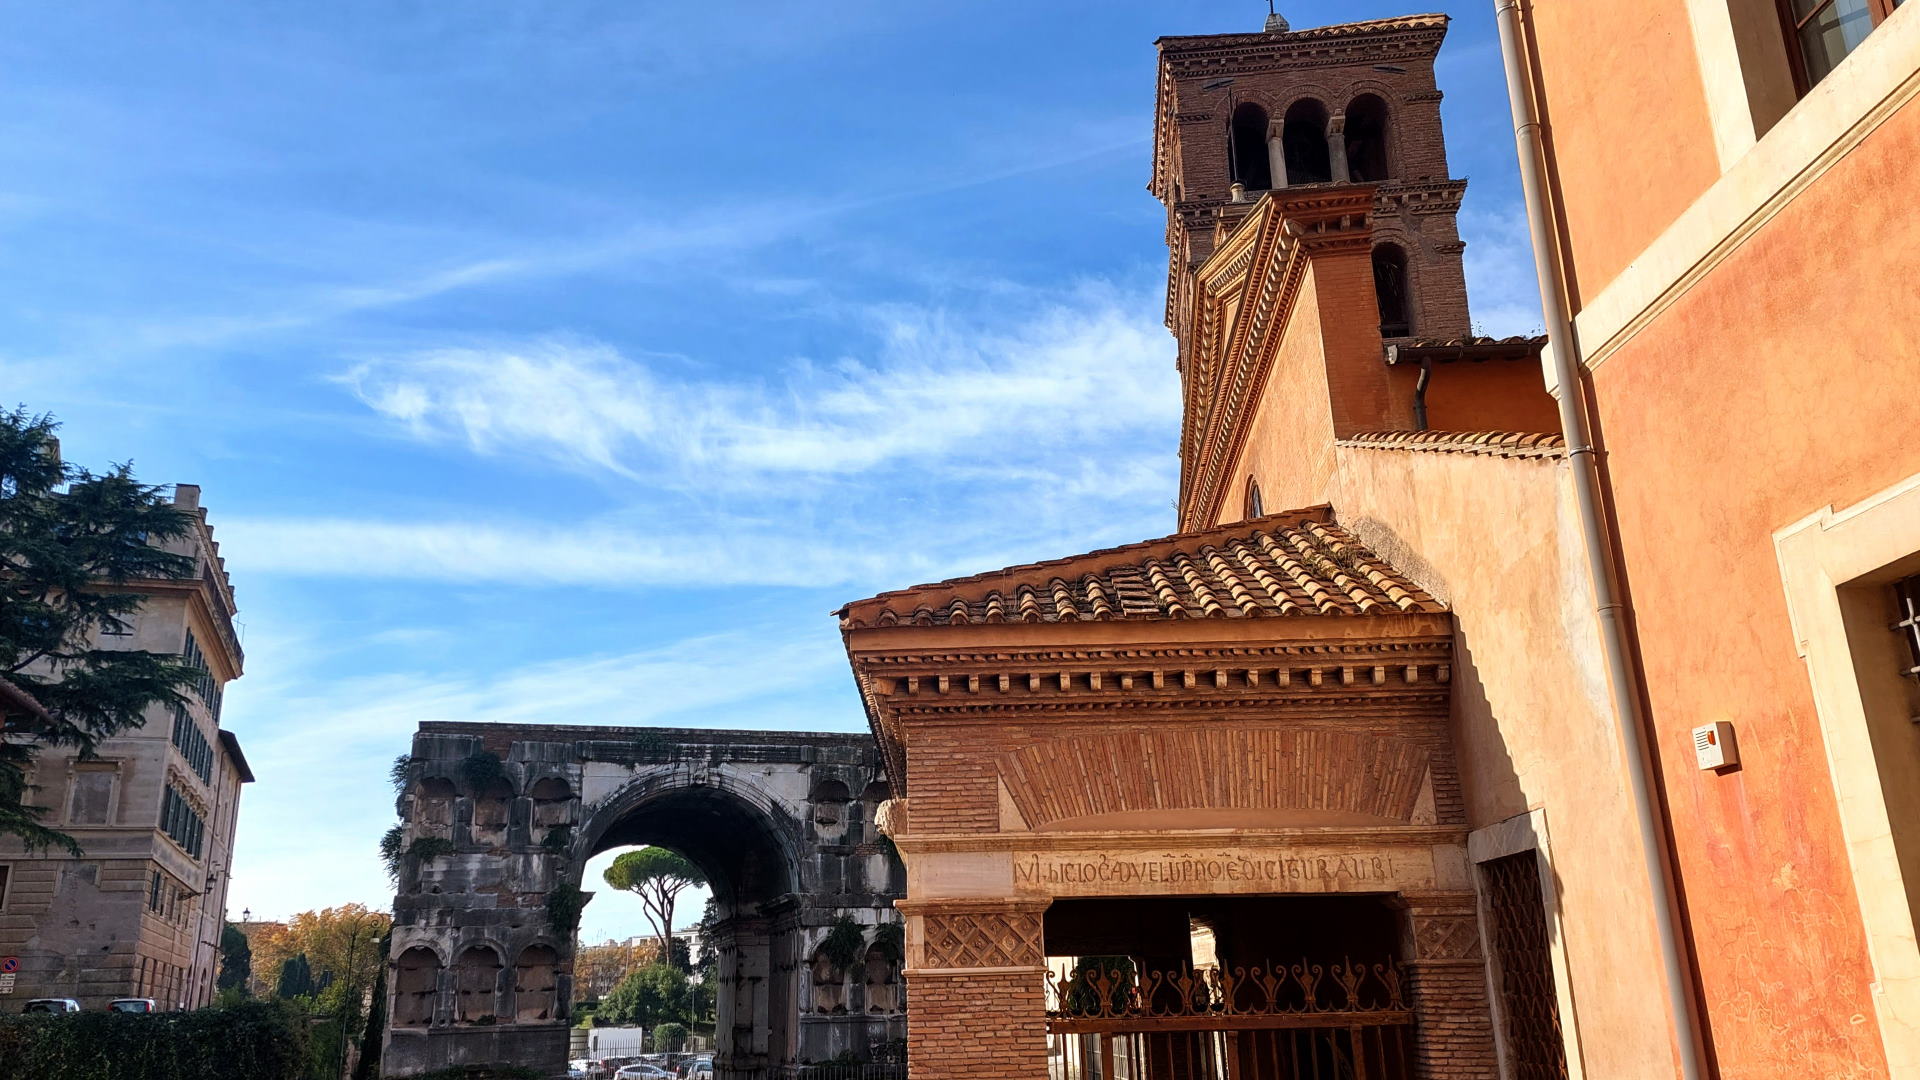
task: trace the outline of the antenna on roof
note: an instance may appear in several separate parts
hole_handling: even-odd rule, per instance
[[[1290,26],[1287,20],[1275,10],[1275,0],[1269,0],[1269,13],[1264,28],[1267,33],[1284,33],[1289,32]]]

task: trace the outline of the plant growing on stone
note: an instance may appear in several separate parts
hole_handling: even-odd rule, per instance
[[[405,850],[404,826],[397,823],[383,834],[379,843],[380,856],[386,868],[389,880],[397,883]]]
[[[591,895],[582,891],[578,886],[567,883],[556,887],[548,893],[547,908],[549,924],[556,933],[566,937],[576,933],[586,903],[591,899]]]
[[[139,483],[126,463],[99,474],[60,460],[54,420],[17,409],[0,413],[0,692],[16,686],[24,695],[0,694],[0,718],[8,736],[0,745],[0,835],[16,836],[30,851],[56,847],[77,856],[82,852],[72,837],[41,824],[49,809],[31,804],[27,777],[40,748],[70,746],[87,758],[100,741],[142,724],[149,706],[179,704],[201,673],[171,653],[100,647],[99,634],[123,632],[145,602],[141,594],[121,589],[132,581],[189,579],[198,571],[194,559],[161,546],[189,535],[194,519],[153,487]]]
[[[873,947],[890,963],[898,964],[904,960],[904,925],[896,922],[886,922],[875,927],[873,935]]]
[[[471,793],[479,793],[500,786],[508,786],[508,775],[504,764],[498,755],[485,751],[479,751],[462,760],[458,767],[460,775]]]
[[[851,917],[843,913],[835,918],[818,950],[836,970],[843,971],[852,966],[859,957],[865,943],[864,934],[859,924]]]
[[[571,827],[563,825],[550,827],[541,842],[541,847],[548,852],[557,853],[564,852],[567,848],[571,841]]]

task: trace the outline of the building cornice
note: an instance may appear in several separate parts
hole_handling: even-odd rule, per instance
[[[1200,340],[1189,375],[1180,528],[1199,529],[1217,519],[1226,495],[1225,467],[1237,457],[1250,428],[1253,403],[1269,369],[1310,260],[1321,255],[1367,250],[1371,244],[1371,220],[1377,201],[1376,185],[1344,184],[1268,191],[1228,239],[1198,268],[1193,325],[1200,327]],[[1219,327],[1230,304],[1234,307],[1232,328]]]
[[[993,851],[1096,851],[1174,849],[1200,849],[1217,845],[1237,847],[1428,847],[1440,845],[1463,845],[1470,830],[1464,825],[1405,826],[1407,825],[1172,830],[1143,833],[1136,831],[1038,831],[944,834],[907,832],[890,838],[904,854]]]

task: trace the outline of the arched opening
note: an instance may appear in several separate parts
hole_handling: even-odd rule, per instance
[[[400,1027],[427,1027],[432,1023],[438,996],[439,959],[431,950],[416,946],[406,950],[396,959],[393,983],[393,1025]]]
[[[1264,516],[1264,509],[1262,495],[1256,479],[1249,476],[1247,483],[1245,502],[1245,518],[1250,519]]]
[[[1304,98],[1291,105],[1285,114],[1282,135],[1283,154],[1285,159],[1288,185],[1330,182],[1332,175],[1327,136],[1328,114],[1322,103],[1310,98]]]
[[[824,1014],[841,1014],[847,1011],[846,992],[847,988],[846,971],[836,966],[823,947],[815,950],[809,962],[809,970],[812,993],[811,1007],[814,1012]]]
[[[800,822],[721,787],[673,786],[665,780],[659,787],[641,784],[581,826],[585,842],[581,861],[618,847],[657,846],[677,852],[700,868],[712,892],[714,917],[704,928],[710,939],[702,944],[716,953],[715,984],[711,986],[716,1080],[741,1080],[775,1075],[795,1061],[800,942],[790,914],[798,875],[795,853]],[[690,915],[698,915],[698,905],[686,905]]]
[[[1231,159],[1231,179],[1254,191],[1267,190],[1273,186],[1268,151],[1269,118],[1265,109],[1254,102],[1243,102],[1233,112],[1230,129]]]
[[[1384,100],[1373,94],[1361,94],[1347,106],[1344,130],[1349,178],[1356,182],[1379,182],[1390,178],[1391,172],[1388,150],[1388,109]]]
[[[470,838],[477,844],[492,846],[503,845],[506,841],[507,826],[510,820],[513,790],[505,780],[493,780],[475,789],[472,798],[472,816],[470,826]]]
[[[836,842],[845,838],[848,830],[851,795],[847,784],[835,779],[826,779],[816,784],[809,798],[813,824],[821,839],[828,842]]]
[[[498,1020],[498,1000],[501,973],[505,969],[500,956],[490,945],[471,945],[460,954],[454,965],[455,997],[455,1022],[465,1024],[492,1024]]]
[[[524,949],[515,965],[515,1017],[522,1022],[540,1021],[552,1018],[557,1013],[558,959],[554,949],[545,945],[533,945]]]
[[[445,839],[450,837],[457,790],[452,782],[443,778],[426,778],[419,781],[413,791],[414,807],[412,819],[420,835]]]
[[[539,780],[531,787],[529,794],[533,802],[532,824],[537,839],[544,839],[548,830],[564,828],[571,820],[572,789],[565,779],[550,777]],[[555,847],[559,846],[556,839]]]
[[[892,1014],[900,1011],[898,990],[899,980],[899,965],[883,946],[876,943],[867,950],[863,965],[866,1007],[869,1013]]]
[[[1411,334],[1410,309],[1410,294],[1405,251],[1396,244],[1384,243],[1374,246],[1372,257],[1377,304],[1380,317],[1380,333],[1383,338],[1405,337]]]

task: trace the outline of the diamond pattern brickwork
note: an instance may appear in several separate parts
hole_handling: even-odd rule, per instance
[[[961,913],[929,913],[924,921],[926,967],[956,969],[976,968],[1039,967],[1043,962],[1041,943],[1041,917],[1035,912],[965,912]]]

